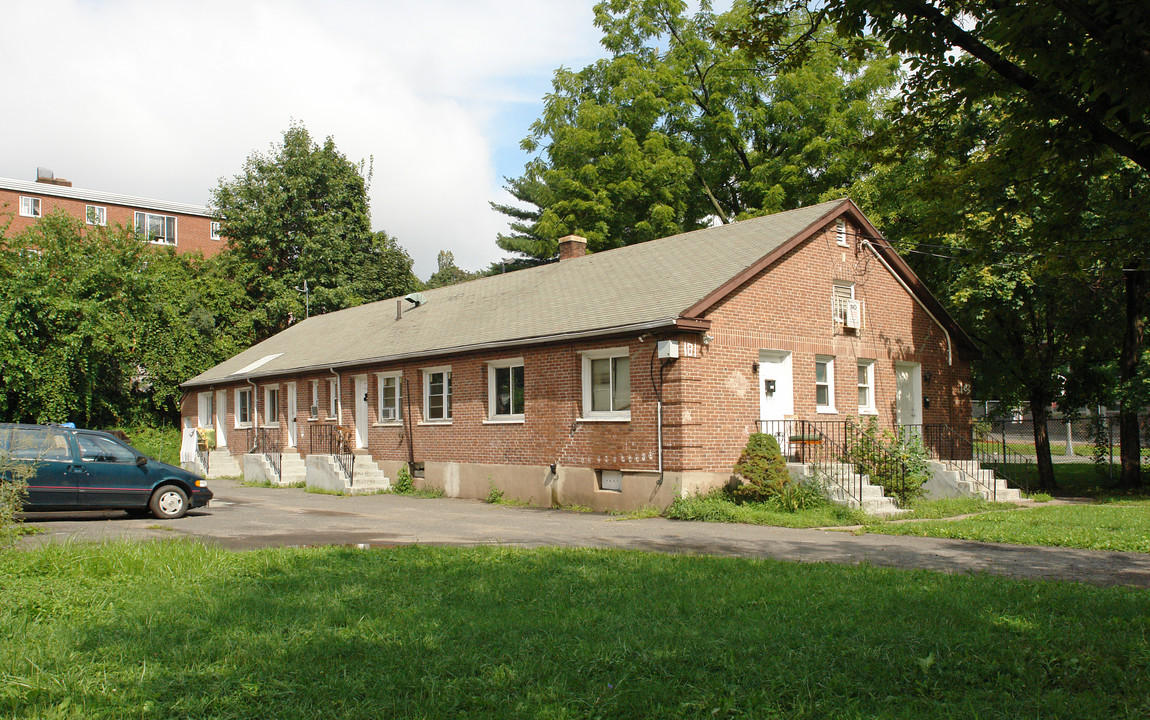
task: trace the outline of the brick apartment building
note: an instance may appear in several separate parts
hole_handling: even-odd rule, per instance
[[[409,300],[382,301],[308,319],[186,382],[182,414],[187,426],[215,427],[219,443],[238,455],[251,448],[259,428],[277,438],[285,453],[327,453],[313,442],[323,425],[344,425],[361,455],[369,454],[391,478],[407,462],[426,483],[456,497],[484,498],[492,486],[537,505],[578,504],[604,510],[667,505],[677,496],[726,483],[748,436],[760,420],[876,418],[882,426],[928,423],[970,425],[970,341],[851,200],[840,200],[589,255],[581,238],[564,238],[558,263],[440,288]]]
[[[207,258],[221,251],[224,245],[218,227],[207,207],[75,188],[69,180],[55,178],[51,171],[39,168],[36,183],[0,177],[0,214],[11,214],[10,234],[20,232],[54,211],[61,210],[92,225],[120,225],[138,230],[154,244],[174,247],[178,253],[200,252]]]

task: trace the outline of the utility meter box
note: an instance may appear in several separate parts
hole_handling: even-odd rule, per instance
[[[657,346],[657,357],[661,359],[674,359],[680,357],[679,350],[679,344],[678,340],[659,340]]]

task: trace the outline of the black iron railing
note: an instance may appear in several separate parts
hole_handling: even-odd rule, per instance
[[[349,483],[354,483],[354,462],[355,458],[349,433],[345,429],[333,424],[316,424],[311,426],[308,439],[309,454],[320,454],[331,455],[339,468],[348,479]]]
[[[205,447],[197,445],[196,452],[196,460],[204,475],[208,475],[209,471],[209,465],[210,451]]]
[[[785,457],[790,461],[811,465],[824,485],[840,489],[846,498],[853,499],[861,508],[863,501],[864,476],[899,497],[905,497],[907,470],[904,462],[886,449],[868,429],[848,420],[839,421],[780,420],[776,421],[759,421],[760,431],[775,437]]]
[[[932,459],[940,461],[986,492],[988,499],[997,500],[997,479],[1001,478],[1009,484],[1019,485],[1012,476],[1016,469],[1026,474],[1032,460],[1015,452],[1004,443],[1000,443],[984,438],[980,441],[972,427],[961,429],[942,424],[924,424],[926,425],[903,426],[905,432],[915,432],[920,434],[925,448]]]
[[[269,463],[274,477],[274,481],[278,483],[282,476],[282,443],[279,428],[269,428],[262,427],[250,429],[249,434],[249,442],[250,452],[254,454],[262,454]]]

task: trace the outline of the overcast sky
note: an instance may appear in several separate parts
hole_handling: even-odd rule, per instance
[[[375,158],[370,195],[373,226],[394,235],[415,260],[416,274],[425,279],[435,270],[438,250],[452,250],[460,267],[476,270],[503,256],[494,240],[507,221],[488,207],[489,200],[506,201],[502,177],[519,175],[527,157],[517,146],[540,111],[553,71],[561,65],[579,69],[602,54],[591,12],[593,0],[249,0],[166,2],[159,0],[0,0],[0,59],[11,88],[0,119],[0,176],[31,181],[40,165],[82,188],[205,205],[220,178],[237,175],[250,152],[268,150],[293,120],[303,123],[318,142],[328,135],[351,161]]]

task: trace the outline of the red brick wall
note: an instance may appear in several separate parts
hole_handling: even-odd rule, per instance
[[[709,311],[711,341],[705,345],[698,335],[681,335],[681,358],[664,367],[664,468],[671,471],[729,472],[760,414],[759,379],[752,368],[762,348],[792,352],[796,418],[835,420],[858,415],[856,362],[859,357],[876,360],[875,395],[879,421],[887,427],[894,423],[895,361],[918,362],[932,378],[921,387],[932,404],[924,412],[923,422],[961,424],[969,419],[969,400],[958,388],[969,381],[969,371],[956,352],[948,365],[945,334],[869,251],[835,244],[833,223],[826,233],[809,240]],[[354,427],[354,375],[368,375],[369,449],[377,460],[405,461],[409,458],[408,431],[416,461],[584,467],[629,470],[657,469],[655,378],[662,363],[653,359],[657,337],[630,337],[451,356],[420,361],[341,370],[342,425]],[[582,363],[580,351],[627,346],[631,364],[631,421],[595,422],[582,420]],[[514,357],[524,358],[525,422],[516,424],[485,424],[488,406],[487,362]],[[450,424],[423,424],[423,368],[451,365],[453,416]],[[864,328],[845,332],[831,320],[831,286],[834,279],[852,280],[864,305]],[[402,372],[406,381],[404,411],[412,416],[402,425],[378,424],[378,372]],[[281,413],[286,407],[286,380],[298,381],[300,449],[308,450],[310,379],[320,380],[320,421],[327,420],[329,372],[279,380]],[[836,415],[815,413],[814,355],[834,355]],[[228,391],[229,446],[238,453],[247,439],[234,430],[234,384]],[[184,416],[196,414],[196,392],[186,398]],[[262,424],[264,380],[256,393]],[[286,439],[286,424],[281,416],[280,432]]]
[[[100,201],[87,201],[0,189],[0,214],[12,213],[12,220],[8,233],[13,235],[36,223],[39,219],[19,216],[20,197],[39,197],[41,202],[41,218],[58,209],[80,219],[86,219],[86,206],[94,205],[106,208],[107,226],[122,225],[131,229],[135,226],[134,212],[141,211],[177,217],[176,251],[182,254],[198,251],[208,258],[223,250],[224,241],[210,239],[210,227],[212,220],[208,217],[156,210],[146,208],[112,204]]]
[[[708,312],[712,342],[701,347],[701,359],[679,360],[684,399],[680,412],[670,418],[682,438],[688,469],[724,470],[731,468],[760,414],[759,378],[752,369],[762,350],[790,351],[794,389],[794,419],[837,420],[860,416],[857,400],[857,360],[875,359],[875,404],[880,425],[891,428],[895,423],[895,362],[922,363],[922,394],[931,404],[923,410],[923,422],[962,426],[970,417],[969,397],[961,386],[970,382],[969,366],[952,350],[949,363],[945,333],[872,253],[859,245],[858,228],[848,225],[849,248],[837,245],[833,221],[823,233],[800,245]],[[859,330],[845,330],[833,321],[831,306],[832,285],[835,280],[855,282],[855,297],[864,303],[864,327]],[[833,356],[835,414],[817,413],[815,401],[815,355]]]

